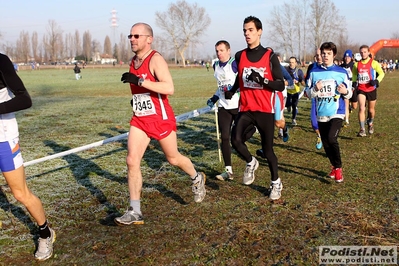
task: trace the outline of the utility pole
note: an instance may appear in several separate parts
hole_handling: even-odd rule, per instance
[[[115,38],[116,32],[116,28],[119,26],[117,22],[118,22],[119,19],[117,17],[117,12],[114,8],[111,12],[111,17],[110,22],[111,20],[111,25],[113,32],[113,41],[115,46],[116,43]]]

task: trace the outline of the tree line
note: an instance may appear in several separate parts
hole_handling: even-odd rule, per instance
[[[352,49],[355,53],[361,44],[351,42],[348,37],[346,26],[346,18],[340,15],[339,10],[331,0],[290,0],[274,6],[270,13],[264,20],[266,21],[264,31],[273,48],[288,56],[295,56],[301,61],[312,61],[315,50],[325,41],[333,41],[341,50]],[[55,20],[49,20],[45,33],[40,42],[37,32],[30,33],[22,30],[15,44],[3,44],[2,47],[5,53],[11,57],[14,61],[27,63],[33,61],[41,63],[48,63],[63,62],[74,59],[88,62],[97,60],[97,56],[106,54],[120,61],[127,62],[131,57],[130,45],[125,35],[120,34],[119,41],[112,46],[110,37],[106,35],[102,44],[92,37],[89,30],[84,31],[81,36],[78,30],[73,33],[64,33]],[[165,12],[155,12],[156,24],[163,32],[154,39],[154,47],[165,55],[169,55],[177,62],[179,57],[184,67],[189,48],[194,49],[210,25],[211,20],[205,9],[196,3],[190,4],[183,0],[171,3]],[[383,48],[380,54],[394,58],[398,55],[398,50],[386,52]]]

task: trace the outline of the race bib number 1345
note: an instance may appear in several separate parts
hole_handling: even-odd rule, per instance
[[[133,98],[133,104],[132,108],[133,108],[134,115],[139,116],[146,116],[156,114],[156,112],[154,104],[150,96],[150,93],[145,93],[143,94],[134,94],[132,100]]]

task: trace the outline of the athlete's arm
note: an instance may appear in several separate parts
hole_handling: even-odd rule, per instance
[[[283,91],[285,88],[284,79],[282,71],[280,65],[281,65],[277,56],[271,56],[270,60],[272,73],[273,81],[269,81],[266,87],[272,90],[279,91]]]
[[[288,86],[293,86],[294,82],[293,84],[293,80],[291,76],[285,68],[285,67],[280,64],[284,79],[288,82]]]
[[[375,78],[379,81],[377,82],[381,82],[385,75],[384,71],[382,70],[381,66],[377,61],[373,60],[372,64],[372,68],[376,71],[377,75],[377,78]]]
[[[13,93],[15,97],[5,102],[0,103],[0,114],[4,114],[13,112],[29,108],[33,105],[30,97],[22,81],[17,74],[10,59],[6,55],[0,54],[0,89],[9,89]]]
[[[355,62],[352,68],[352,80],[353,84],[355,82],[357,82],[358,74],[358,62]]]
[[[142,87],[155,92],[167,95],[172,95],[174,92],[174,86],[172,78],[167,64],[165,60],[159,53],[155,53],[152,57],[149,64],[149,68],[154,77],[158,80],[154,82],[147,79],[142,83]]]

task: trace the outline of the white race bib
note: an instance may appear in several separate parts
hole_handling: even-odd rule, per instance
[[[133,108],[134,115],[139,117],[144,116],[152,115],[156,114],[156,112],[154,104],[150,96],[150,93],[144,93],[142,94],[135,94],[132,96],[133,104],[132,108]]]
[[[264,77],[264,73],[266,69],[267,68],[248,68],[244,67],[242,76],[243,82],[244,87],[254,89],[263,89],[263,86],[254,81],[250,80],[248,80],[248,78],[251,73],[252,69],[260,74],[260,76]]]
[[[358,73],[358,83],[361,84],[365,84],[369,83],[370,79],[368,72],[360,72],[362,73]]]
[[[322,98],[333,97],[336,95],[336,83],[334,79],[329,79],[331,80],[322,80],[322,84],[323,84],[322,88],[320,89],[318,93],[318,97]]]

